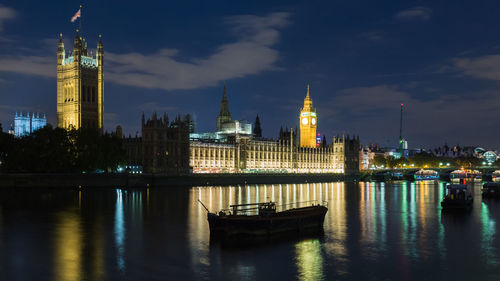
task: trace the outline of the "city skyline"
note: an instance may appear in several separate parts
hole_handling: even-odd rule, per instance
[[[359,135],[364,145],[374,141],[382,146],[397,146],[399,131],[399,105],[404,102],[405,110],[403,135],[411,147],[431,147],[444,144],[477,145],[498,149],[495,139],[499,137],[490,122],[500,117],[495,108],[499,105],[496,61],[499,40],[491,36],[498,27],[494,15],[500,6],[493,2],[466,9],[467,3],[450,9],[446,5],[423,1],[386,4],[370,7],[368,3],[331,3],[326,6],[306,6],[304,1],[291,4],[272,3],[265,7],[248,3],[229,4],[220,2],[196,11],[196,4],[164,3],[139,6],[87,1],[82,10],[82,32],[90,47],[96,45],[100,33],[106,46],[105,75],[104,127],[109,131],[121,124],[126,135],[140,131],[140,114],[165,111],[171,114],[196,113],[199,131],[213,131],[225,81],[232,118],[253,121],[259,115],[265,137],[277,138],[280,126],[295,127],[299,125],[297,116],[308,84],[318,113],[318,131],[331,142],[333,136],[344,132]],[[70,23],[71,16],[78,10],[79,3],[34,3],[8,1],[0,5],[0,121],[5,131],[9,128],[16,111],[46,112],[49,123],[56,125],[56,55],[58,35],[61,31],[67,47],[72,48],[72,39],[79,24]],[[491,33],[475,31],[490,27]],[[112,14],[112,22],[106,20]]]

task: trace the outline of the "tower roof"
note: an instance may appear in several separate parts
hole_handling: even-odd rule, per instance
[[[307,91],[306,96],[304,100],[304,105],[303,110],[311,111],[315,111],[313,107],[312,106],[312,100],[310,96],[309,83],[307,86]]]
[[[224,82],[223,98],[222,96],[221,105],[219,116],[231,116],[230,111],[229,113],[229,108],[227,96],[226,89],[226,85]]]

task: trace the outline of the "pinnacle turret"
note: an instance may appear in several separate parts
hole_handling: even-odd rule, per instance
[[[224,84],[223,96],[221,102],[221,106],[220,111],[217,118],[217,131],[220,131],[222,127],[222,124],[232,121],[232,119],[231,115],[229,111],[228,99],[227,98],[226,85]]]

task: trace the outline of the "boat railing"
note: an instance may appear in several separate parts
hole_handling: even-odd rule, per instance
[[[310,200],[306,201],[294,202],[285,204],[277,205],[276,207],[278,208],[279,206],[282,210],[286,208],[284,207],[292,206],[293,208],[302,207],[307,204],[308,205],[314,206],[315,205],[321,205],[326,207],[328,205],[328,201],[326,200]]]
[[[221,210],[221,212],[226,213],[230,213],[234,215],[237,214],[246,214],[259,213],[259,210],[267,209],[271,209],[283,211],[287,209],[294,208],[305,207],[306,205],[315,206],[321,205],[327,207],[329,201],[325,200],[309,200],[307,201],[294,202],[290,203],[277,205],[276,202],[271,202],[273,201],[268,202],[256,203],[238,204],[230,205],[228,209]]]

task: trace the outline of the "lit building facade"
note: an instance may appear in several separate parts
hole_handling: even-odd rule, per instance
[[[190,133],[189,126],[190,120],[181,120],[177,118],[175,122],[169,123],[166,115],[161,119],[154,114],[150,120],[142,120],[142,137],[126,138],[123,143],[129,159],[128,164],[143,167],[145,173],[176,174],[185,174],[188,169],[193,173],[342,173],[354,175],[359,173],[359,138],[344,136],[334,137],[330,145],[323,143],[317,147],[316,132],[316,115],[308,92],[301,115],[306,112],[309,126],[301,126],[301,134],[303,128],[310,133],[308,146],[302,146],[297,130],[289,129],[281,130],[278,139],[272,140],[254,137],[251,122],[232,120],[228,107],[227,94],[224,87],[220,113],[217,118],[217,131],[209,133]]]
[[[40,129],[46,126],[46,115],[41,116],[38,112],[37,114],[33,113],[32,114],[28,113],[25,116],[22,112],[18,114],[17,111],[14,118],[14,128],[13,132],[16,137],[20,137],[28,135],[35,131]]]
[[[67,56],[61,34],[58,45],[57,58],[57,126],[66,129],[73,128],[77,129],[82,128],[94,128],[99,129],[102,133],[103,127],[104,97],[104,88],[103,65],[104,54],[102,41],[100,35],[97,47],[97,54],[93,55],[87,49],[87,43],[84,39],[80,37],[77,31],[74,41],[73,52]]]
[[[31,120],[29,114],[25,115],[22,113],[18,114],[17,111],[14,120],[14,134],[16,137],[20,137],[31,134]]]
[[[316,110],[312,104],[312,100],[309,93],[309,85],[307,85],[307,92],[306,97],[304,100],[304,104],[300,112],[299,120],[300,124],[300,147],[307,147],[312,148],[316,147],[316,137],[317,119]]]
[[[359,173],[359,138],[339,137],[333,139],[333,144],[328,146],[315,148],[301,147],[297,144],[296,134],[291,133],[278,140],[267,140],[241,139],[234,143],[211,143],[196,141],[190,141],[190,165],[195,173],[228,173],[241,172],[282,173],[338,173],[355,174]]]
[[[221,116],[231,116],[228,110],[227,94],[225,88],[220,113],[217,120],[218,129],[216,133],[190,134],[189,163],[194,173],[342,173],[355,174],[359,173],[359,138],[339,137],[333,138],[331,145],[323,145],[317,146],[317,138],[316,131],[317,121],[316,110],[313,108],[308,86],[304,105],[300,113],[300,143],[298,139],[297,132],[291,129],[281,130],[278,140],[269,140],[253,137],[251,123],[246,126],[233,120],[227,120],[221,124]]]

